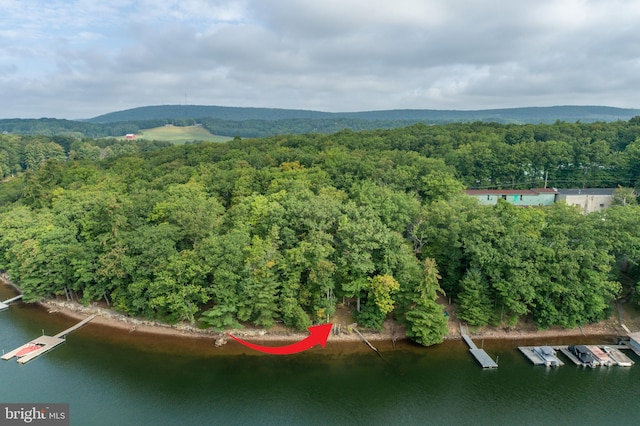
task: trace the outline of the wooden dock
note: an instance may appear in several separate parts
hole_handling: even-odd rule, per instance
[[[2,360],[8,360],[14,357],[17,357],[17,363],[24,364],[37,357],[51,350],[57,346],[65,342],[65,339],[43,335],[29,342],[2,356]],[[23,355],[18,355],[23,351],[27,350],[33,348]]]
[[[498,364],[482,349],[478,348],[476,345],[468,335],[468,330],[466,326],[460,325],[460,330],[463,340],[469,345],[471,354],[473,355],[483,368],[497,368]]]
[[[91,315],[77,324],[53,336],[49,336],[43,335],[5,354],[1,358],[4,360],[8,360],[16,356],[18,364],[24,364],[53,349],[66,341],[66,335],[74,331],[83,326],[94,318],[96,315]]]
[[[640,351],[639,351],[628,342],[623,342],[623,343],[619,348],[621,349],[630,350],[640,357]]]
[[[55,338],[62,338],[64,339],[67,335],[83,326],[93,319],[94,319],[96,315],[95,314],[86,318],[77,324],[53,336]]]
[[[9,305],[9,304],[22,298],[24,296],[21,294],[19,295],[14,297],[10,299],[0,302],[0,311],[7,309],[8,309]]]

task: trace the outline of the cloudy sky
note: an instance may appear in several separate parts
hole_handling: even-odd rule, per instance
[[[640,0],[251,0],[0,0],[0,118],[86,118],[117,110],[147,105],[190,104],[313,109],[332,112],[410,108],[447,109],[478,109],[527,106],[572,105],[601,105],[640,108]]]

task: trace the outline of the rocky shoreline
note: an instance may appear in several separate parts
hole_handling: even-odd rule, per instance
[[[61,314],[79,320],[91,315],[96,315],[92,323],[134,332],[187,337],[216,339],[225,338],[230,334],[239,337],[249,337],[254,341],[262,342],[275,341],[297,341],[307,337],[308,333],[293,331],[281,326],[276,326],[272,329],[247,328],[228,330],[221,332],[209,329],[200,329],[194,326],[182,323],[173,325],[160,322],[127,316],[99,306],[84,306],[76,302],[56,300],[48,300],[39,303],[51,313]],[[406,338],[404,328],[390,321],[385,324],[385,329],[379,332],[361,332],[370,341],[393,340],[401,340]],[[353,325],[347,324],[340,324],[329,337],[329,341],[359,342],[361,338],[352,329]]]
[[[188,324],[171,325],[160,322],[131,317],[95,305],[85,306],[75,302],[56,300],[49,300],[40,303],[51,313],[57,313],[79,320],[95,313],[95,319],[91,322],[132,332],[198,338],[225,339],[229,333],[239,337],[249,337],[256,342],[283,341],[297,341],[306,337],[308,333],[293,331],[281,326],[277,326],[270,330],[250,328],[237,329],[218,332],[208,329],[200,329]],[[613,336],[621,334],[621,329],[613,318],[602,322],[573,329],[554,328],[546,330],[538,330],[531,326],[512,329],[503,329],[484,327],[470,330],[471,336],[487,339],[513,340],[517,339],[592,336]],[[361,332],[368,341],[393,341],[406,339],[405,328],[393,321],[387,321],[383,330],[374,332],[366,331]],[[354,324],[337,324],[328,341],[361,342],[361,337],[353,331]],[[449,319],[449,332],[445,340],[461,339],[457,320]]]
[[[39,303],[50,313],[60,314],[74,319],[81,320],[92,314],[96,315],[92,323],[130,332],[207,339],[212,339],[222,344],[226,341],[229,333],[239,337],[250,337],[252,341],[263,342],[276,341],[281,342],[298,341],[308,336],[305,332],[294,331],[279,325],[269,330],[253,328],[236,329],[219,332],[209,329],[200,329],[192,325],[184,323],[172,325],[156,321],[128,316],[95,304],[88,306],[72,301],[50,299]],[[537,330],[533,324],[524,324],[512,329],[501,329],[492,327],[470,328],[470,336],[486,339],[513,340],[519,339],[592,336],[619,336],[625,334],[618,320],[613,317],[608,320],[574,329],[553,328],[545,330]],[[392,320],[384,322],[384,329],[379,331],[360,331],[368,341],[397,341],[407,339],[404,327]],[[363,339],[352,330],[356,325],[334,321],[334,331],[329,337],[329,341],[358,342]],[[461,339],[459,324],[454,314],[449,320],[449,330],[444,340]],[[0,278],[1,282],[19,291],[18,287],[3,274]]]

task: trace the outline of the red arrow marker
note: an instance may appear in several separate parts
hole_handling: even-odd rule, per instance
[[[325,347],[329,334],[332,328],[332,324],[321,325],[308,327],[308,331],[312,334],[303,340],[293,344],[285,346],[277,347],[262,346],[250,343],[229,334],[229,336],[241,344],[258,351],[270,354],[281,355],[285,355],[297,353],[305,351],[319,344],[323,347]]]

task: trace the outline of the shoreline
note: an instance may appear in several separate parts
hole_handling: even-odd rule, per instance
[[[52,299],[35,303],[51,314],[58,314],[76,320],[81,320],[92,314],[96,315],[91,323],[117,330],[158,336],[218,340],[223,344],[229,339],[229,334],[259,342],[296,342],[307,337],[308,333],[289,329],[279,324],[270,330],[251,328],[233,329],[220,332],[210,329],[202,329],[183,323],[172,325],[142,318],[128,316],[107,308],[100,307],[95,303],[87,307],[77,302]],[[533,324],[522,324],[512,329],[504,329],[492,327],[469,327],[469,335],[473,338],[508,341],[512,340],[607,336],[627,336],[618,319],[612,317],[607,320],[573,329],[552,328],[545,330],[537,330]],[[373,342],[392,341],[409,341],[403,326],[392,320],[387,320],[384,324],[384,329],[379,331],[359,331],[368,340]],[[338,326],[329,336],[328,341],[350,343],[363,341],[361,337],[352,330],[357,324],[345,324],[336,318],[334,324]],[[448,334],[444,336],[444,341],[461,340],[460,323],[454,316],[448,319]],[[20,293],[20,288],[5,277],[0,275],[0,282]]]
[[[92,314],[96,315],[92,323],[129,332],[200,339],[228,339],[228,334],[243,338],[249,337],[254,342],[295,342],[307,337],[308,333],[288,329],[282,326],[277,326],[270,330],[249,328],[235,329],[218,332],[211,329],[202,329],[186,324],[171,325],[159,322],[123,315],[112,310],[96,306],[84,306],[77,302],[49,300],[37,303],[50,313],[62,315],[77,320],[81,320]],[[613,318],[594,324],[590,324],[574,329],[553,328],[545,330],[538,330],[531,325],[513,329],[500,329],[492,327],[471,328],[468,335],[475,338],[498,340],[540,339],[566,337],[623,336],[623,331]],[[391,320],[387,320],[382,331],[361,331],[362,335],[371,342],[408,340],[404,327]],[[328,341],[349,343],[362,341],[361,337],[350,329],[355,325],[335,323],[340,325],[340,333],[331,332]],[[449,332],[443,340],[461,340],[458,321],[449,319]]]
[[[249,338],[253,341],[260,342],[295,342],[307,337],[308,333],[297,331],[278,325],[269,330],[254,328],[231,329],[219,332],[212,329],[200,329],[192,325],[181,323],[174,325],[123,315],[112,310],[96,306],[84,306],[77,302],[52,300],[37,303],[50,313],[63,315],[76,320],[81,320],[92,314],[97,316],[90,322],[115,329],[125,330],[130,333],[140,333],[200,339],[227,339],[229,334],[243,338]],[[385,324],[385,329],[379,332],[364,331],[360,332],[370,341],[401,340],[406,339],[404,328],[388,320]],[[331,333],[328,340],[339,342],[359,342],[363,340],[354,332],[347,331],[349,325],[340,324],[341,333]]]

